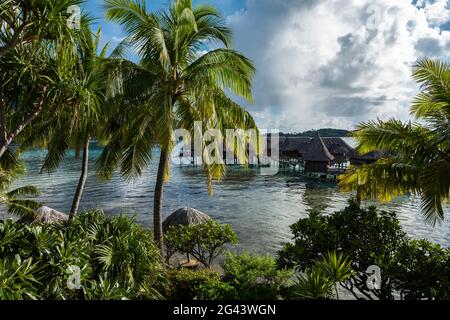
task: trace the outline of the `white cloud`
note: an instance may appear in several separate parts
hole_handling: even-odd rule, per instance
[[[324,127],[352,128],[356,123],[379,117],[385,119],[391,117],[407,119],[410,101],[418,90],[411,78],[411,67],[420,56],[447,58],[450,46],[450,32],[440,30],[436,25],[446,20],[435,11],[446,7],[446,1],[424,2],[419,8],[406,0],[301,0],[248,0],[246,10],[242,10],[227,18],[235,33],[235,47],[254,60],[258,71],[255,81],[255,105],[250,108],[262,128],[277,127],[283,130],[296,131]],[[369,5],[380,9],[375,31],[371,27],[374,21],[373,11],[368,12]]]
[[[443,24],[450,21],[450,5],[448,0],[437,0],[433,1],[420,1],[419,4],[422,7],[429,22],[435,25]]]

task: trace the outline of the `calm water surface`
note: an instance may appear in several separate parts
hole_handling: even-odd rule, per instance
[[[164,217],[182,206],[193,207],[203,211],[222,223],[229,223],[236,231],[240,239],[239,249],[245,249],[252,252],[275,252],[283,242],[289,241],[291,237],[289,226],[300,218],[305,217],[308,209],[320,206],[329,214],[346,206],[350,194],[339,193],[335,184],[307,180],[291,173],[283,173],[273,177],[266,177],[259,175],[259,170],[255,169],[246,170],[235,168],[229,169],[226,179],[214,187],[214,194],[211,198],[207,193],[205,178],[200,168],[172,166],[170,182],[165,186],[164,201]],[[101,149],[93,146],[90,153],[90,172],[81,203],[81,209],[100,208],[110,215],[124,214],[135,215],[138,222],[146,227],[152,227],[152,217],[153,191],[157,167],[157,159],[144,171],[143,176],[129,183],[125,181],[117,174],[108,182],[97,181],[94,172],[95,159],[99,156]],[[16,181],[14,187],[31,184],[39,187],[44,194],[39,198],[46,205],[63,212],[68,212],[79,177],[80,167],[80,160],[75,159],[73,154],[69,154],[58,171],[50,175],[38,173],[45,154],[44,150],[33,150],[22,155],[28,169],[27,175]],[[420,211],[419,200],[408,197],[403,197],[392,203],[381,207],[395,211],[407,233],[413,238],[427,238],[446,247],[450,246],[450,224],[448,220],[441,225],[434,228],[426,225]],[[6,217],[3,207],[0,212],[0,217]],[[450,208],[446,208],[447,217],[450,213]],[[155,160],[159,151],[154,151]]]

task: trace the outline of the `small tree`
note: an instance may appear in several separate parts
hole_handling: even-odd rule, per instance
[[[333,283],[320,269],[315,268],[311,268],[306,270],[305,274],[297,277],[297,281],[292,290],[292,294],[293,298],[304,300],[327,300],[331,299],[332,295]]]
[[[191,255],[207,268],[210,268],[213,261],[215,259],[223,252],[226,244],[236,244],[239,240],[230,225],[221,225],[214,221],[210,220],[210,221],[197,225],[191,226],[185,226],[181,225],[177,226],[171,226],[165,235],[165,238],[168,258],[176,252],[186,253]]]
[[[427,240],[412,240],[403,244],[397,251],[394,260],[389,269],[383,272],[389,274],[393,286],[396,291],[400,293],[402,299],[411,300],[421,299],[440,300],[446,300],[450,299],[450,249],[443,249],[439,244],[434,244]]]
[[[335,291],[335,298],[339,301],[338,284],[343,283],[350,278],[353,274],[350,260],[342,254],[338,254],[334,251],[327,254],[323,258],[323,259],[316,262],[316,267],[321,270],[324,275],[330,279],[333,283]]]

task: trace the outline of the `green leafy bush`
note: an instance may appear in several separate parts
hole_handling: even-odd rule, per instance
[[[324,216],[313,211],[307,219],[301,219],[291,227],[294,237],[294,243],[286,244],[279,253],[277,262],[279,266],[295,267],[302,272],[309,271],[309,277],[302,282],[317,288],[320,283],[316,270],[311,270],[329,252],[335,251],[346,256],[352,261],[351,268],[353,273],[348,281],[339,281],[345,289],[358,298],[362,296],[367,299],[393,299],[397,293],[404,299],[448,299],[450,290],[450,251],[425,240],[410,240],[403,231],[394,213],[379,211],[375,207],[361,208],[353,201],[348,207],[330,216]],[[368,288],[367,281],[369,274],[365,272],[369,266],[378,266],[381,271],[381,282],[379,288]]]
[[[32,259],[30,258],[24,261],[20,258],[19,254],[14,257],[3,258],[0,262],[0,300],[9,300],[36,299],[35,291],[34,287],[41,285],[36,279],[34,275],[37,265],[32,263]]]
[[[174,252],[186,253],[191,255],[205,266],[205,267],[210,268],[213,262],[218,256],[224,252],[225,246],[227,244],[236,244],[238,241],[237,237],[230,225],[223,225],[211,220],[209,221],[198,225],[186,226],[181,225],[175,226],[171,226],[165,234],[165,243],[169,258]]]
[[[297,282],[291,289],[292,298],[296,299],[305,300],[327,300],[332,298],[333,283],[321,270],[314,268],[310,268],[302,275],[297,277]]]
[[[30,298],[43,299],[85,299],[156,298],[160,297],[153,289],[163,281],[164,266],[158,250],[154,243],[151,232],[144,230],[130,218],[120,216],[108,220],[101,211],[94,210],[80,214],[76,221],[49,225],[38,224],[28,225],[15,223],[10,220],[0,223],[0,259],[3,263],[0,269],[0,299],[26,299]],[[68,284],[76,269],[80,269],[77,275],[79,290],[71,289]],[[14,295],[9,291],[7,288],[14,288]]]
[[[276,261],[270,256],[252,255],[245,253],[239,255],[230,252],[226,256],[223,267],[224,271],[224,281],[235,287],[239,299],[264,300],[278,299],[281,291],[287,284],[292,275],[292,271],[288,270],[277,270]]]
[[[364,208],[359,207],[355,202],[351,201],[348,207],[329,216],[325,216],[313,211],[308,218],[301,219],[291,227],[294,237],[294,243],[286,244],[278,255],[278,265],[282,267],[295,267],[300,271],[304,271],[312,266],[325,255],[329,252],[343,253],[353,262],[352,267],[355,272],[350,285],[346,287],[353,295],[358,291],[363,294],[366,298],[371,299],[373,294],[380,299],[393,299],[392,283],[386,275],[382,277],[381,289],[373,291],[366,286],[368,275],[366,271],[369,266],[377,265],[384,271],[388,269],[399,247],[408,240],[399,223],[394,213],[379,211],[374,207]]]
[[[393,286],[401,295],[403,299],[450,299],[450,249],[443,249],[438,245],[426,240],[414,240],[403,244],[396,252],[395,258],[388,271]]]
[[[333,296],[332,290],[334,287],[334,298],[339,300],[338,285],[341,284],[350,279],[353,274],[351,263],[343,254],[338,254],[335,252],[330,252],[321,259],[316,261],[314,265],[306,270],[304,274],[297,277],[297,281],[291,290],[294,298],[307,299],[331,299]]]
[[[171,299],[176,300],[194,300],[231,299],[235,297],[235,291],[233,287],[227,284],[222,282],[219,274],[208,269],[196,270],[185,269],[171,269],[168,273],[169,284],[167,288],[166,296]]]

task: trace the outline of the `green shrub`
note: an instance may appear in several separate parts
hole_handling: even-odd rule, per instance
[[[121,216],[109,219],[100,211],[92,210],[79,215],[75,221],[51,225],[36,224],[30,225],[15,223],[10,220],[0,223],[0,260],[4,262],[0,272],[0,293],[4,282],[15,286],[17,295],[22,298],[51,299],[114,299],[122,297],[127,298],[154,298],[161,297],[153,290],[163,281],[164,265],[151,233],[140,227],[133,219]],[[80,290],[74,290],[67,286],[75,268],[80,268],[79,280]],[[14,258],[29,263],[28,273],[19,272],[25,262],[21,264],[14,263]],[[10,294],[5,288],[1,297],[7,299]],[[30,295],[20,295],[22,289]],[[20,280],[23,275],[25,281]]]
[[[369,266],[378,265],[384,273],[390,266],[399,247],[408,240],[399,223],[394,213],[379,211],[374,207],[364,208],[359,207],[355,202],[351,201],[348,207],[328,217],[313,211],[308,218],[301,219],[291,227],[294,238],[294,243],[286,244],[279,253],[277,262],[280,267],[295,267],[300,271],[304,271],[312,266],[325,255],[329,252],[343,253],[353,262],[352,267],[356,272],[352,279],[352,285],[346,288],[355,295],[357,290],[370,299],[374,295],[380,299],[393,299],[393,288],[388,276],[384,274],[382,278],[381,289],[374,291],[368,289],[366,284],[368,276],[365,272]]]
[[[261,256],[244,253],[240,255],[229,252],[226,256],[223,267],[224,271],[224,281],[230,284],[236,289],[239,299],[264,300],[270,300],[278,298],[283,287],[286,286],[292,274],[290,270],[277,270],[276,261],[270,256]]]
[[[291,294],[293,299],[308,300],[327,300],[332,298],[333,287],[333,283],[320,269],[314,268],[309,268],[303,275],[297,276],[297,280],[295,284],[291,289]]]
[[[166,295],[169,299],[178,300],[201,300],[224,299],[230,299],[235,296],[235,292],[233,288],[225,283],[221,282],[220,275],[216,272],[207,269],[199,270],[182,269],[177,270],[173,269],[168,272],[169,285]]]
[[[198,295],[198,299],[203,300],[234,300],[238,299],[238,295],[235,288],[231,285],[227,283],[222,281],[217,281],[216,280],[207,282],[199,287],[200,291]]]
[[[32,263],[31,257],[23,262],[19,254],[14,257],[4,258],[0,260],[0,300],[10,300],[37,299],[38,295],[37,289],[40,284],[36,279],[34,275],[37,265]]]
[[[389,269],[386,273],[389,274],[393,286],[401,295],[403,299],[450,299],[450,249],[443,249],[438,245],[426,240],[414,240],[403,244],[397,251],[394,259]]]
[[[210,268],[213,262],[219,255],[223,253],[226,244],[236,244],[238,240],[236,235],[230,225],[223,225],[211,220],[209,221],[198,225],[186,226],[181,225],[175,226],[171,226],[165,234],[165,243],[169,259],[174,252],[187,253],[191,255],[206,267]]]
[[[348,291],[358,297],[362,294],[366,298],[393,299],[397,292],[404,299],[450,299],[450,249],[444,249],[426,240],[410,240],[403,231],[394,213],[379,211],[374,207],[362,208],[351,201],[348,207],[330,216],[324,216],[314,212],[307,219],[301,219],[291,227],[294,237],[294,243],[286,244],[278,254],[278,265],[296,267],[299,271],[312,273],[311,269],[329,252],[335,251],[339,254],[343,254],[353,261],[351,267],[354,272],[349,281],[340,282]],[[381,281],[380,288],[372,289],[367,288],[368,275],[366,271],[369,266],[378,266],[381,271]],[[318,281],[317,275],[310,274],[310,278],[307,283],[311,284],[314,279]]]
[[[351,262],[342,254],[338,254],[335,252],[330,252],[321,259],[316,261],[314,265],[307,269],[305,273],[297,277],[297,283],[290,289],[293,298],[306,299],[330,299],[334,296],[335,299],[339,300],[338,286],[352,277],[353,273],[351,266]],[[332,292],[334,287],[334,295]]]

